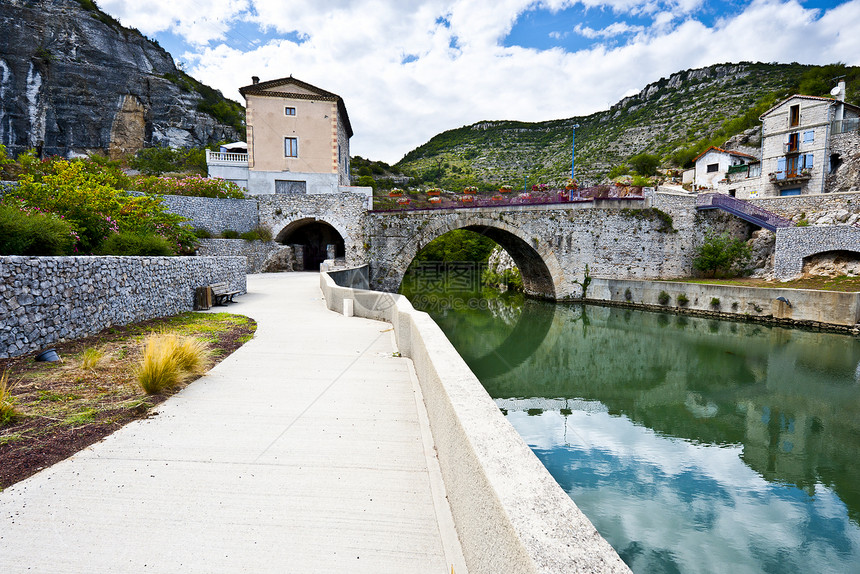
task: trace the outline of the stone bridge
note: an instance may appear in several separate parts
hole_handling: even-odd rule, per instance
[[[485,235],[506,249],[522,272],[526,292],[539,298],[562,299],[579,297],[587,263],[590,276],[612,279],[664,279],[691,275],[694,253],[708,229],[747,238],[752,227],[730,214],[712,211],[696,213],[694,196],[669,193],[654,193],[649,200],[650,207],[631,202],[486,207],[385,212],[368,211],[365,197],[349,193],[336,195],[260,196],[256,198],[260,224],[271,229],[280,243],[305,245],[305,269],[316,269],[320,261],[334,255],[350,266],[370,264],[372,288],[397,292],[405,273],[418,252],[431,241],[452,230],[465,229]],[[775,253],[775,271],[784,279],[801,273],[804,258],[819,253],[838,250],[860,252],[860,230],[844,227],[794,228],[778,231]]]

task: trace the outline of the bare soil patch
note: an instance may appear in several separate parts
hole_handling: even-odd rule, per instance
[[[109,328],[94,336],[54,345],[62,362],[34,362],[35,352],[9,359],[0,359],[0,373],[6,370],[12,385],[12,401],[17,414],[14,419],[0,427],[0,489],[5,488],[51,465],[100,440],[131,421],[148,416],[152,408],[194,380],[188,381],[163,394],[146,395],[135,380],[135,369],[142,355],[144,337],[153,332],[174,332],[195,337],[207,343],[212,365],[216,364],[253,337],[257,323],[248,317],[230,314],[185,313],[174,317],[152,320],[132,325]]]

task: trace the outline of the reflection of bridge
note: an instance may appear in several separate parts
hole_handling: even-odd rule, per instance
[[[493,399],[498,407],[508,412],[528,412],[536,414],[540,412],[557,411],[555,412],[578,411],[592,413],[609,413],[608,407],[599,401],[570,398],[560,398],[556,399],[536,397],[532,398],[499,398]]]

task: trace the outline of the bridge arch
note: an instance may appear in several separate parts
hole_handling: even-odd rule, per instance
[[[809,261],[812,257],[828,253],[842,253],[853,258],[860,258],[860,229],[849,226],[821,226],[819,227],[805,227],[783,228],[777,230],[774,251],[774,273],[778,280],[787,280],[799,276],[803,271],[804,263]]]
[[[331,255],[328,249],[329,244],[334,246],[334,256],[338,258],[344,257],[349,237],[335,225],[317,217],[304,217],[287,222],[283,221],[279,226],[280,230],[273,239],[279,243],[287,245],[302,245],[301,261],[305,270],[318,270],[321,263]]]
[[[561,267],[549,244],[541,243],[538,238],[527,237],[522,230],[502,220],[476,214],[458,214],[437,219],[423,226],[411,237],[403,237],[391,261],[382,277],[377,278],[375,282],[384,289],[393,291],[398,289],[405,273],[419,251],[433,240],[451,231],[463,229],[479,233],[494,241],[507,251],[521,272],[526,294],[549,299],[555,299],[564,292],[564,279]]]

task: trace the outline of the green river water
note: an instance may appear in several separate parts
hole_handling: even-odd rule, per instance
[[[482,294],[407,292],[415,307],[431,314],[484,385],[501,410],[554,477],[635,572],[836,573],[860,572],[860,340],[850,336],[608,307],[545,303],[486,291]]]

